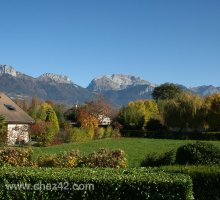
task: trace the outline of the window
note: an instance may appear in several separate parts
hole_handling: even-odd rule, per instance
[[[9,110],[15,111],[17,109],[15,107],[9,104],[4,104],[5,107]]]

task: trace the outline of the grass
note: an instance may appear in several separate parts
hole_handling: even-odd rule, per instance
[[[53,146],[47,147],[33,147],[34,157],[35,158],[43,154],[49,155],[62,153],[64,151],[75,149],[88,154],[100,148],[121,149],[125,151],[128,159],[129,167],[138,167],[141,161],[148,153],[153,152],[160,153],[174,149],[182,145],[194,141],[186,140],[179,140],[157,139],[135,138],[121,138],[119,139],[107,139],[97,140],[79,143],[72,143]],[[220,148],[220,141],[207,141],[212,143]]]

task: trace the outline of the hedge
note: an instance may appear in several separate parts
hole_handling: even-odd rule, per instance
[[[104,200],[113,199],[136,199],[140,200],[143,199],[158,200],[162,199],[171,200],[189,200],[193,199],[192,188],[192,182],[189,176],[180,174],[173,174],[162,172],[154,172],[150,169],[104,169],[97,169],[81,168],[77,169],[57,168],[24,168],[18,167],[16,168],[7,166],[0,168],[0,199],[35,199],[72,199],[76,200],[80,199],[106,199]],[[73,184],[94,184],[94,190],[60,190],[62,189],[54,190],[42,190],[38,191],[28,190],[8,190],[6,187],[7,184],[13,184],[24,183],[33,185],[36,184],[56,184],[63,183],[65,182],[69,183],[70,189]]]
[[[220,132],[182,132],[165,130],[159,131],[138,130],[122,130],[122,135],[126,137],[142,137],[160,139],[180,139],[199,140],[220,140]]]
[[[207,166],[201,166],[195,165],[197,166],[170,166],[160,167],[159,170],[160,172],[162,168],[165,172],[169,172],[182,173],[190,176],[193,182],[193,190],[194,196],[196,200],[219,200],[220,198],[220,188],[219,190],[220,184],[220,167],[219,165]]]

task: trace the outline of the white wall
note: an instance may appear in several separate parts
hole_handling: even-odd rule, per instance
[[[29,125],[25,124],[8,124],[8,131],[7,140],[9,145],[14,145],[17,140],[24,140],[26,144],[29,140],[29,132],[28,134]]]

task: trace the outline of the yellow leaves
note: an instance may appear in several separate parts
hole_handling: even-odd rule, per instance
[[[138,127],[141,125],[142,127],[146,126],[147,123],[150,119],[151,118],[159,114],[159,111],[156,102],[153,100],[137,100],[139,101],[129,102],[127,107],[124,107],[121,111],[124,118],[125,125],[126,124],[128,124],[132,126]]]

